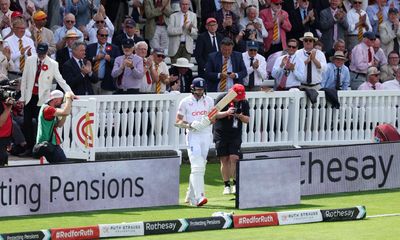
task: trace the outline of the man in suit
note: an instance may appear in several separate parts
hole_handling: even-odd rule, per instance
[[[386,64],[380,68],[380,78],[381,82],[385,82],[393,79],[396,78],[396,73],[399,68],[399,59],[400,61],[399,54],[396,52],[392,51],[388,56],[388,64]]]
[[[260,13],[260,17],[263,21],[264,25],[268,32],[268,37],[264,39],[264,45],[266,56],[282,50],[287,48],[286,37],[287,32],[291,31],[292,26],[289,20],[288,13],[282,9],[282,0],[271,0],[271,8],[263,9]]]
[[[86,46],[84,42],[78,41],[72,44],[72,58],[68,60],[68,61],[64,63],[63,68],[62,74],[66,81],[70,86],[73,91],[76,95],[93,95],[94,93],[92,88],[91,83],[96,83],[97,79],[93,73],[92,69],[91,62],[85,59],[86,53]]]
[[[221,48],[219,52],[210,53],[206,65],[207,89],[211,92],[222,92],[226,91],[232,87],[235,83],[243,84],[243,78],[247,76],[247,72],[246,67],[243,60],[242,54],[238,52],[233,52],[233,41],[229,38],[224,38],[221,42]]]
[[[233,4],[236,2],[233,0],[221,0],[221,2],[222,8],[215,13],[215,17],[217,21],[218,25],[218,30],[216,30],[224,36],[224,37],[228,37],[234,40],[239,33],[240,31],[239,21],[240,21],[239,15],[238,17],[232,10]]]
[[[115,89],[114,85],[114,81],[111,75],[111,73],[114,63],[115,58],[121,55],[118,46],[113,44],[107,43],[108,31],[105,27],[97,30],[97,37],[98,41],[97,43],[89,44],[86,49],[86,54],[87,58],[91,61],[91,65],[93,66],[93,71],[96,78],[97,76],[98,82],[91,85],[95,95],[107,94],[108,95],[112,94]]]
[[[120,49],[121,54],[123,52],[122,43],[125,39],[131,39],[136,43],[144,40],[139,36],[135,34],[137,34],[136,24],[134,20],[130,18],[126,18],[124,24],[124,32],[116,36],[113,40],[113,44],[117,45]]]
[[[59,64],[59,69],[61,73],[62,71],[62,67],[65,62],[69,60],[72,56],[72,44],[77,41],[80,37],[74,30],[68,30],[67,34],[65,36],[66,47],[63,48],[56,51],[56,60]]]
[[[211,17],[215,18],[215,13],[221,8],[221,4],[219,1],[209,0],[201,0],[201,24],[200,32],[205,32],[206,30],[205,26],[206,26],[207,19],[208,19]]]
[[[190,2],[189,0],[181,0],[180,5],[181,11],[175,13],[170,16],[170,21],[167,29],[169,37],[169,41],[168,54],[170,57],[172,63],[175,63],[178,58],[183,57],[187,58],[190,62],[191,55],[193,54],[194,45],[193,42],[195,38],[197,38],[198,31],[197,28],[197,17],[194,13],[189,10]]]
[[[207,60],[208,56],[210,53],[218,51],[221,42],[224,37],[219,33],[217,33],[218,24],[215,18],[209,18],[206,22],[206,27],[207,31],[199,35],[196,42],[196,47],[194,51],[194,55],[198,66],[198,73],[200,77],[204,78],[205,71],[205,67]]]
[[[349,27],[349,25],[347,21],[346,14],[339,6],[341,4],[341,0],[330,0],[330,7],[325,9],[320,12],[320,19],[319,23],[320,27],[320,31],[322,32],[321,41],[324,46],[323,51],[327,51],[333,48],[333,43],[339,39],[345,39],[345,34]]]
[[[299,39],[303,36],[305,32],[311,32],[315,35],[317,36],[317,21],[316,17],[317,15],[311,5],[309,1],[310,0],[300,0],[298,1],[299,7],[291,11],[289,19],[292,25],[292,29],[288,35],[289,38]]]
[[[380,25],[380,37],[382,45],[382,48],[387,56],[392,51],[399,53],[400,33],[400,24],[399,20],[398,11],[396,8],[390,8],[388,12],[388,20],[384,22]]]
[[[23,127],[26,141],[27,141],[25,156],[29,155],[34,145],[35,134],[32,122],[33,119],[38,117],[40,106],[48,100],[52,87],[53,79],[55,79],[62,89],[66,92],[72,90],[63,78],[59,71],[57,62],[47,56],[48,51],[48,47],[47,43],[40,43],[36,50],[38,55],[33,55],[27,58],[21,81],[21,98],[18,100],[24,104],[24,122]]]
[[[170,6],[170,0],[145,0],[144,3],[145,14],[146,16],[145,31],[144,35],[145,39],[149,41],[151,49],[158,48],[167,49],[168,47],[167,20],[168,17],[172,14],[172,10]]]

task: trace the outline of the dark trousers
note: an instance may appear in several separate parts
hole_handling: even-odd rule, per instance
[[[6,137],[4,138],[0,138],[0,166],[3,166],[8,165],[8,158],[7,147],[10,143],[11,138],[10,137]]]
[[[65,154],[63,150],[60,146],[61,145],[55,145],[55,149],[52,155],[49,155],[45,156],[47,161],[50,163],[60,163],[67,162],[67,159]]]
[[[28,104],[24,106],[24,118],[23,127],[24,133],[28,148],[33,148],[34,145],[36,141],[36,127],[35,129],[32,122],[34,118],[35,119],[37,120],[39,115],[40,107],[37,106],[38,99],[38,95],[32,95],[32,97]]]
[[[114,93],[115,95],[128,94],[140,94],[139,89],[132,88],[130,89],[124,90],[120,89],[118,90]]]

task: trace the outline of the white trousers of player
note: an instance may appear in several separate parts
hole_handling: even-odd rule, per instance
[[[189,199],[193,199],[196,201],[205,196],[204,191],[204,178],[208,152],[212,141],[210,133],[202,134],[191,133],[187,134],[188,154],[191,166],[191,172],[189,180],[189,184],[188,193]]]

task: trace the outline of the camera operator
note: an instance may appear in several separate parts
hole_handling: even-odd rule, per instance
[[[253,41],[257,43],[258,48],[257,52],[262,55],[262,47],[263,43],[258,41],[257,38],[258,35],[257,30],[255,26],[255,23],[251,22],[246,25],[246,28],[241,31],[240,32],[237,36],[235,40],[236,43],[235,50],[242,53],[246,51],[246,46],[248,41]]]
[[[9,97],[6,99],[1,101],[0,106],[0,166],[4,166],[8,165],[8,158],[7,147],[9,144],[11,140],[12,130],[12,123],[11,110],[13,105],[15,101],[13,98]]]
[[[246,99],[245,88],[242,84],[235,84],[231,89],[237,93],[236,98],[217,114],[217,120],[214,126],[214,139],[217,158],[219,157],[221,164],[221,174],[225,185],[223,192],[224,195],[236,193],[236,163],[241,155],[242,129],[243,123],[249,123],[249,104]],[[216,99],[216,103],[220,101],[227,93],[222,94]],[[231,189],[230,178],[233,178],[233,184]]]

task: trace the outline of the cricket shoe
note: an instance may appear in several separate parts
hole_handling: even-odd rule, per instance
[[[198,207],[200,207],[206,204],[208,201],[206,197],[201,197],[198,201],[196,205]]]
[[[231,194],[236,194],[236,185],[232,185],[231,188]]]
[[[223,191],[223,195],[227,195],[231,194],[231,191],[229,186],[225,186]]]

